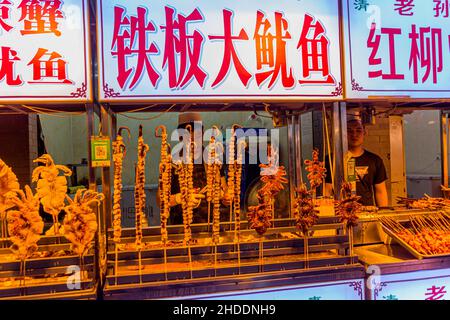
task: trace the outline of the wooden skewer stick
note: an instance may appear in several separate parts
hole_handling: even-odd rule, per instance
[[[217,244],[215,244],[214,247],[214,275],[216,278],[217,274]]]
[[[189,242],[188,247],[188,252],[189,262],[190,276],[191,280],[193,277],[193,269],[192,260],[191,247]]]
[[[118,283],[118,246],[119,245],[115,244],[115,268],[114,272],[115,276],[115,285],[119,284]]]
[[[261,235],[259,238],[259,250],[260,258],[259,256],[260,268],[260,272],[264,272],[264,249],[262,237]]]
[[[26,284],[26,259],[24,259],[23,262],[23,285],[25,288]]]
[[[309,268],[308,257],[309,254],[308,249],[309,251],[308,242],[308,238],[307,231],[304,235],[304,263],[305,269],[307,269]]]
[[[141,249],[139,249],[138,252],[138,261],[139,275],[139,279],[141,285],[142,283],[142,264]]]
[[[165,281],[168,281],[167,266],[167,248],[165,243],[164,246],[164,250],[163,248],[164,254],[164,269],[165,277]]]

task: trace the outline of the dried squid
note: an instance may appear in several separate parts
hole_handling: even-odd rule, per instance
[[[84,256],[91,246],[98,227],[97,217],[92,207],[93,203],[98,206],[104,199],[104,195],[95,191],[83,189],[79,189],[76,193],[73,200],[67,195],[67,199],[70,204],[63,209],[67,212],[63,222],[64,230],[64,235],[71,243],[71,250],[79,256]]]
[[[23,261],[31,257],[33,253],[37,251],[38,247],[37,243],[39,240],[43,231],[44,225],[43,221],[39,214],[39,210],[40,202],[37,194],[33,195],[31,188],[27,185],[24,190],[16,190],[17,194],[10,195],[10,199],[16,208],[17,209],[9,210],[7,214],[8,224],[8,229],[12,243],[11,249],[17,258]]]
[[[37,193],[41,203],[43,205],[44,211],[52,215],[54,223],[55,234],[58,234],[57,226],[58,224],[58,216],[65,205],[65,199],[67,191],[67,176],[71,176],[72,172],[70,169],[62,165],[56,165],[50,155],[45,154],[35,160],[32,162],[44,164],[46,166],[40,166],[34,169],[32,175],[32,182],[37,182]],[[64,174],[60,177],[60,170]]]
[[[130,132],[128,128],[120,127],[118,133],[116,140],[112,143],[113,149],[114,175],[114,186],[113,209],[113,241],[117,244],[121,242],[121,234],[122,230],[121,225],[121,209],[122,187],[123,187],[122,182],[123,160],[126,154],[126,147],[123,141],[123,138],[121,133],[124,129],[128,131],[130,137]]]
[[[20,188],[18,180],[16,176],[10,167],[4,162],[0,158],[0,219],[2,224],[1,237],[7,237],[6,222],[7,218],[6,215],[7,210],[13,207],[15,205],[9,199],[8,195],[9,195]]]

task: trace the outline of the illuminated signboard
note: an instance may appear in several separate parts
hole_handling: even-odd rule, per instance
[[[397,274],[381,275],[376,283],[370,289],[371,298],[374,300],[450,300],[450,269],[441,269],[439,270],[430,270]]]
[[[101,101],[154,101],[249,100],[264,101],[301,99],[308,100],[342,100],[340,41],[338,1],[322,0],[252,0],[246,1],[234,0],[220,1],[200,0],[187,1],[181,0],[155,1],[133,0],[99,0],[97,9],[99,49],[99,92]]]
[[[0,102],[7,103],[34,102],[85,102],[91,100],[91,83],[88,11],[88,5],[86,0],[58,0],[52,1],[0,0]]]
[[[400,1],[392,0],[371,0],[367,1],[344,0],[343,16],[344,22],[346,69],[346,97],[350,99],[362,99],[380,96],[429,99],[434,98],[450,98],[450,1],[446,0],[425,1],[421,0]]]
[[[181,299],[214,300],[365,300],[364,289],[364,279],[354,279],[356,280],[330,282],[290,286],[265,288],[260,290],[246,290],[220,293],[202,296],[191,296],[181,297]]]

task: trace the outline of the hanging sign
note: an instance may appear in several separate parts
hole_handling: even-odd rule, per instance
[[[0,103],[52,102],[87,102],[91,100],[91,84],[88,5],[87,0],[55,0],[51,1],[37,0],[0,0]]]
[[[382,97],[397,99],[419,98],[423,99],[444,98],[450,98],[450,0],[436,0],[432,1],[416,0],[403,1],[393,0],[343,0],[343,9],[345,48],[346,99],[362,99]]]
[[[205,0],[186,1],[182,0],[153,1],[135,0],[99,0],[97,10],[99,33],[99,99],[106,102],[125,101],[159,101],[240,100],[338,100],[342,99],[339,13],[338,0],[283,0],[279,1],[267,0],[219,0],[215,1]]]
[[[110,140],[108,137],[100,136],[91,136],[91,161],[92,167],[110,167],[111,159],[111,153]]]

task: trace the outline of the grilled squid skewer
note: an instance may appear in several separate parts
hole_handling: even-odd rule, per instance
[[[113,209],[113,241],[117,244],[121,242],[121,234],[122,230],[121,225],[121,212],[122,184],[123,160],[126,155],[126,147],[123,141],[122,130],[127,130],[130,138],[130,130],[125,127],[120,127],[118,133],[117,137],[113,144],[113,151],[114,173],[114,186]]]
[[[149,150],[149,146],[146,144],[144,142],[142,130],[142,124],[139,128],[138,149],[138,161],[136,167],[136,176],[135,195],[136,227],[136,238],[135,243],[138,250],[142,249],[142,224],[143,218],[146,199],[145,192],[145,161],[146,155]]]
[[[164,245],[167,243],[168,239],[167,222],[169,218],[170,214],[170,204],[171,188],[172,166],[172,160],[170,150],[170,146],[167,142],[167,132],[165,126],[161,125],[155,129],[155,136],[161,138],[161,153],[160,151],[161,158],[159,168],[160,173],[159,176],[159,188],[161,219],[161,240]]]

